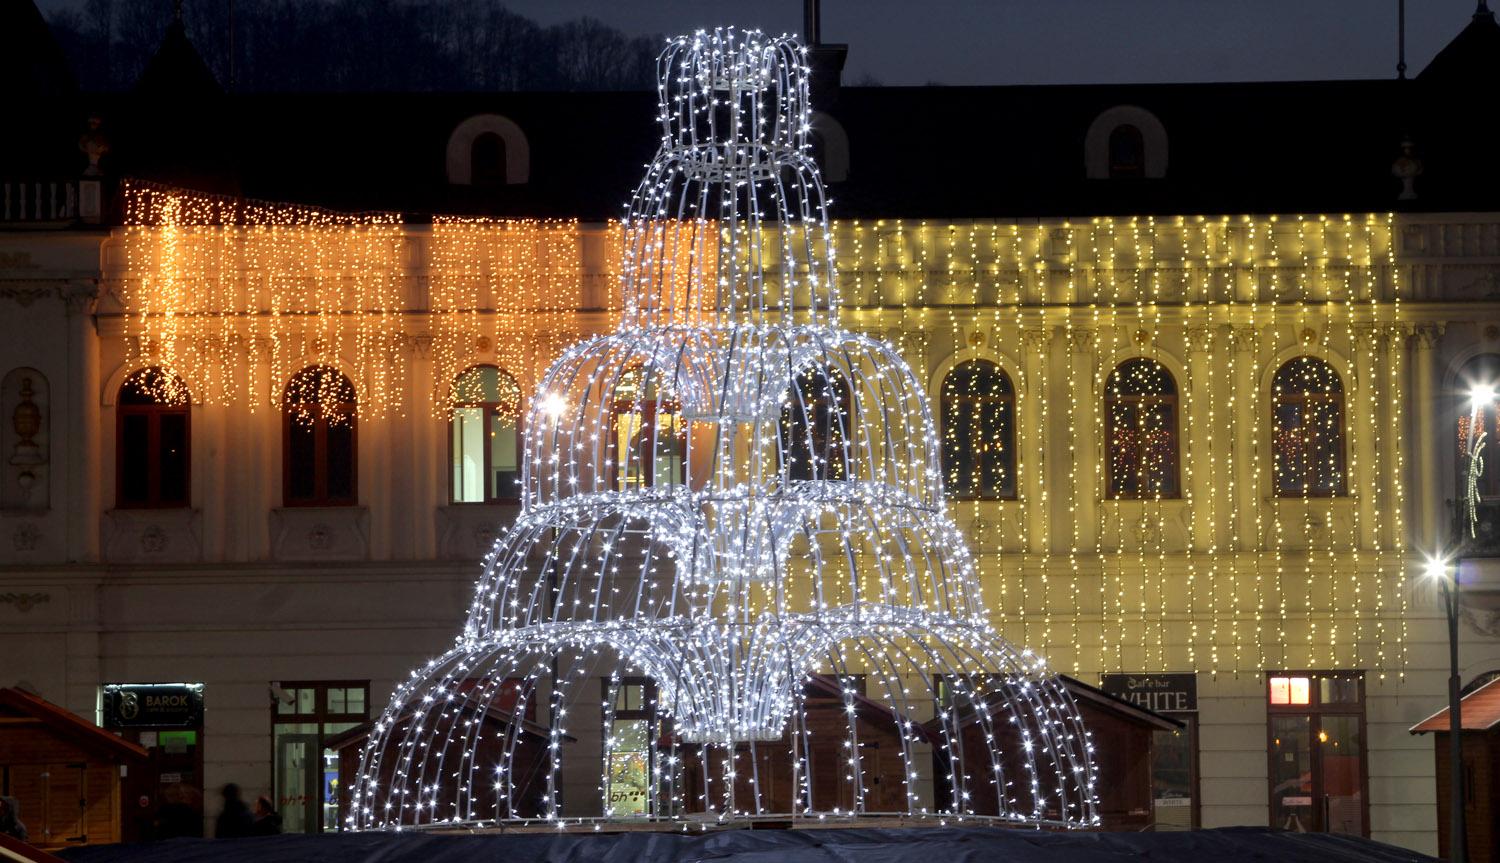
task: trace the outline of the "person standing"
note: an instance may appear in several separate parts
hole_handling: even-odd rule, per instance
[[[235,783],[228,783],[222,788],[223,807],[217,819],[215,833],[215,838],[237,838],[251,835],[254,821],[252,814],[242,799],[240,789]]]

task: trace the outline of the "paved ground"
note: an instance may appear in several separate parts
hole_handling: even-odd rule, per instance
[[[1058,833],[992,828],[942,828],[802,830],[738,830],[695,835],[640,832],[582,835],[437,835],[417,833],[352,833],[317,836],[290,835],[238,840],[175,840],[159,843],[81,848],[62,852],[68,863],[262,863],[532,863],[687,863],[704,859],[737,863],[980,863],[986,861],[1093,863],[1184,861],[1191,863],[1390,863],[1435,859],[1370,840],[1326,835],[1288,833],[1261,828],[1236,828],[1173,833]]]

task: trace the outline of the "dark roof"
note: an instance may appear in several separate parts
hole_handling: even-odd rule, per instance
[[[1415,80],[959,87],[844,87],[822,106],[848,136],[848,178],[830,185],[835,218],[945,219],[1382,211],[1398,208],[1444,211],[1495,210],[1500,199],[1500,161],[1493,156],[1487,106],[1500,57],[1500,24],[1485,10]],[[175,21],[133,93],[97,95],[112,146],[107,172],[209,191],[342,209],[599,220],[618,216],[659,144],[653,92],[392,93],[224,93]],[[517,123],[528,140],[531,172],[524,185],[452,186],[445,175],[447,142],[458,124],[478,114],[499,114]],[[1100,114],[1123,105],[1140,108],[1160,122],[1167,139],[1165,176],[1155,179],[1088,179],[1084,167],[1085,138]],[[1422,164],[1416,201],[1400,201],[1392,166],[1409,137]]]
[[[222,88],[187,36],[181,18],[174,18],[168,27],[162,42],[143,70],[135,85],[135,92],[164,99],[179,100],[182,108],[190,112],[194,106],[192,100],[210,98],[222,94]]]
[[[1103,690],[1066,675],[1059,675],[1059,679],[1076,701],[1092,705],[1126,720],[1158,730],[1173,731],[1182,729],[1185,725],[1180,721],[1140,706],[1132,702],[1113,695]]]
[[[72,741],[90,752],[123,761],[145,760],[149,754],[143,748],[80,718],[75,714],[26,691],[15,688],[0,688],[0,715],[17,716],[36,720],[49,730]]]
[[[849,176],[829,186],[836,218],[979,218],[1118,215],[1385,211],[1396,207],[1399,184],[1390,171],[1408,134],[1424,164],[1416,207],[1438,210],[1494,209],[1500,197],[1500,163],[1474,127],[1481,112],[1455,113],[1443,101],[1423,99],[1422,84],[1395,80],[1221,84],[984,87],[845,87],[831,113],[849,139]],[[215,97],[212,108],[178,113],[179,123],[161,123],[159,113],[122,106],[110,116],[115,173],[245,196],[359,210],[603,219],[617,217],[658,146],[653,93],[412,94],[258,94]],[[1158,117],[1168,136],[1166,177],[1160,179],[1086,179],[1084,169],[1084,137],[1095,118],[1114,106],[1138,106]],[[483,113],[501,114],[517,123],[528,138],[531,176],[526,184],[482,187],[448,185],[445,171],[448,137],[462,120]]]
[[[5,120],[0,138],[0,179],[55,179],[59,173],[83,169],[83,159],[76,146],[85,119],[77,115],[78,86],[63,52],[33,0],[0,0],[0,105],[4,106]]]
[[[1496,20],[1495,14],[1482,4],[1465,28],[1431,60],[1418,76],[1422,82],[1438,85],[1473,83],[1494,84],[1500,74],[1500,24]]]

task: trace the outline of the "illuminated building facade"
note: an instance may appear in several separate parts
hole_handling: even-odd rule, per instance
[[[1460,110],[1471,55],[1449,49],[1413,82],[1054,88],[845,88],[813,122],[832,195],[845,325],[892,341],[927,384],[944,442],[944,474],[1000,633],[1047,656],[1056,669],[1187,721],[1176,742],[1161,740],[1152,818],[1160,826],[1256,824],[1354,832],[1432,852],[1437,830],[1431,744],[1406,732],[1443,702],[1445,639],[1434,591],[1420,579],[1422,556],[1450,545],[1463,389],[1500,371],[1500,226],[1494,169]],[[512,517],[521,426],[542,369],[572,342],[615,325],[621,239],[612,220],[651,144],[642,94],[502,94],[461,104],[450,97],[394,96],[377,119],[370,99],[252,96],[217,114],[163,117],[159,133],[124,103],[104,115],[118,162],[83,178],[69,139],[65,173],[46,173],[55,140],[5,157],[43,179],[7,183],[0,233],[1,344],[0,641],[8,678],[157,749],[183,790],[150,789],[136,828],[144,836],[161,799],[198,797],[228,780],[277,798],[290,829],[333,829],[338,755],[325,745],[371,717],[409,666],[444,649],[469,599],[479,560]],[[600,682],[620,727],[583,708],[570,727],[579,767],[564,778],[564,804],[593,799],[604,737],[627,739],[620,771],[649,769],[650,681]],[[953,141],[908,135],[903,115],[956,119],[976,105],[1015,122],[983,177],[930,167]],[[1500,670],[1500,578],[1470,566],[1462,651],[1465,681]],[[104,686],[188,683],[202,709],[147,725],[103,706]],[[241,120],[230,171],[204,142],[178,173],[145,164],[152,135],[209,127]],[[330,143],[358,117],[382,148]],[[1476,17],[1454,50],[1493,38],[1494,21]],[[307,119],[296,141],[277,140],[273,113]],[[1489,471],[1480,482],[1486,513],[1500,492]],[[588,139],[590,160],[562,162]]]

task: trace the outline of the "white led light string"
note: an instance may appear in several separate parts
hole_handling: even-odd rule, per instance
[[[398,689],[365,747],[349,820],[357,828],[384,828],[613,817],[606,801],[592,813],[559,808],[558,765],[569,738],[566,712],[598,701],[570,695],[584,681],[650,677],[663,724],[648,816],[659,819],[817,818],[890,815],[1085,826],[1097,823],[1091,742],[1071,697],[1037,656],[1007,644],[991,625],[974,560],[946,510],[936,428],[922,382],[887,343],[841,328],[833,241],[821,181],[811,156],[805,52],[790,38],[719,29],[671,40],[659,63],[661,145],[622,222],[624,304],[618,329],[568,348],[543,376],[525,423],[521,514],[490,554],[456,645]],[[517,798],[515,771],[522,721],[492,721],[499,702],[551,681],[547,790],[538,803]],[[880,782],[860,744],[880,728],[900,743],[899,789]],[[845,732],[835,741],[808,719],[834,686]],[[927,771],[946,774],[946,794],[926,799],[917,789]],[[759,773],[774,758],[790,783]],[[697,795],[683,792],[690,775],[699,777]],[[930,254],[919,230],[918,258]],[[842,788],[831,801],[819,788]]]

